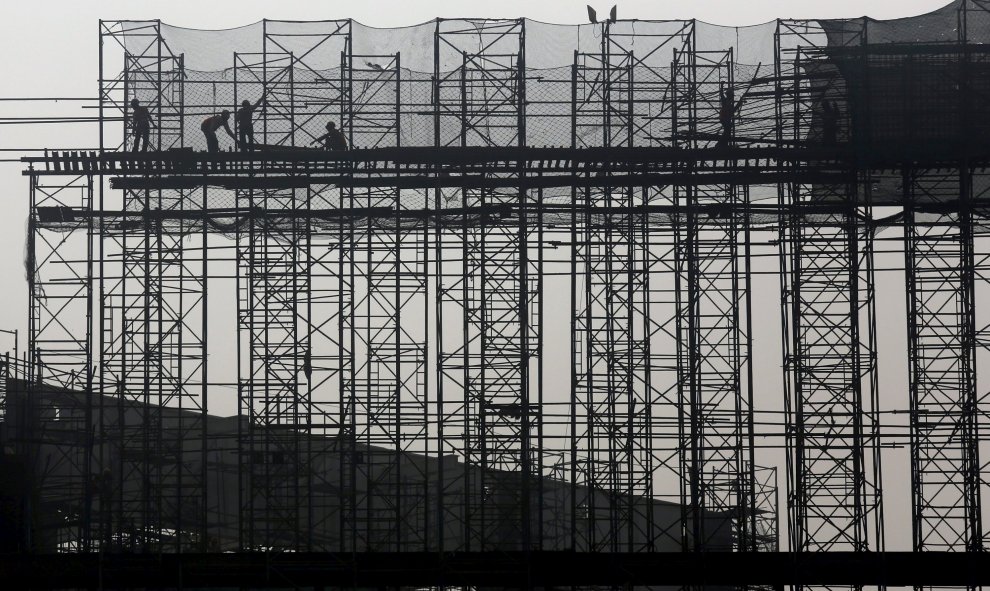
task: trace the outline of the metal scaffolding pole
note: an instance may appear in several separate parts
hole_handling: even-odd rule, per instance
[[[793,551],[883,550],[884,545],[877,384],[873,249],[869,176],[865,174],[846,184],[807,184],[798,179],[779,186],[781,199],[790,212],[781,222],[779,242],[782,285],[788,488],[789,543]],[[822,104],[837,97],[851,101],[866,90],[864,81],[853,87],[833,69],[815,69],[823,54],[814,45],[802,46],[799,40],[820,39],[821,29],[803,22],[778,21],[776,41],[777,138],[791,142],[822,141]],[[813,218],[801,211],[803,205],[818,202],[836,203],[840,211]],[[865,29],[851,28],[847,33],[849,48],[865,42]],[[851,121],[834,141],[861,140]],[[867,114],[858,112],[858,124],[863,125]]]
[[[250,549],[268,548],[301,549],[309,547],[311,542],[301,525],[307,522],[310,492],[309,438],[299,437],[298,433],[308,431],[312,421],[311,391],[304,382],[309,347],[306,310],[310,291],[307,254],[310,238],[306,220],[302,219],[285,231],[274,232],[256,221],[238,240],[238,262],[242,266],[238,317],[246,352],[240,371],[239,410],[242,433],[241,487],[242,491],[242,547]],[[240,208],[252,211],[270,208],[305,209],[307,192],[249,192],[238,196]]]
[[[905,274],[908,317],[908,350],[910,401],[912,518],[913,545],[916,550],[950,550],[977,551],[982,549],[978,423],[978,406],[976,387],[976,333],[974,311],[974,256],[973,221],[969,197],[972,180],[972,170],[963,164],[957,171],[904,171],[905,218],[904,223]],[[931,206],[958,199],[961,206],[952,213],[931,213]]]
[[[25,449],[27,463],[36,473],[36,502],[39,508],[58,508],[58,499],[72,499],[65,507],[57,510],[55,519],[38,519],[27,542],[30,548],[37,550],[55,548],[64,552],[92,551],[93,498],[89,480],[92,469],[93,427],[92,319],[94,232],[92,217],[75,218],[74,212],[91,212],[95,183],[91,174],[49,184],[43,177],[31,177],[27,251],[28,285],[30,295],[28,365],[24,420],[15,437],[30,444]],[[38,224],[54,218],[68,222],[75,230],[68,233],[45,231]],[[59,396],[64,391],[80,392],[82,396]]]
[[[982,95],[990,53],[978,43],[987,3],[968,0],[939,14],[958,17],[956,28],[937,44],[887,43],[897,35],[870,20],[777,21],[771,69],[768,44],[690,21],[615,21],[563,28],[527,20],[443,19],[379,40],[351,20],[267,21],[228,35],[235,52],[212,72],[189,38],[156,21],[100,22],[100,153],[63,151],[25,159],[31,199],[26,263],[30,302],[28,380],[9,378],[0,393],[0,417],[17,415],[13,449],[25,454],[33,488],[27,536],[39,551],[125,553],[313,552],[313,556],[464,552],[470,561],[497,552],[547,553],[630,555],[682,551],[695,555],[778,552],[776,468],[786,472],[787,549],[814,566],[835,551],[861,567],[886,548],[881,460],[902,453],[910,473],[913,550],[979,552],[985,548],[981,497],[990,485],[979,367],[989,359],[981,296],[986,295],[987,104]],[[904,275],[909,387],[903,401],[880,392],[877,299]],[[201,118],[231,110],[236,131],[245,131],[244,100],[257,105],[258,144],[199,154]],[[206,346],[226,289],[236,299],[236,347]],[[766,362],[754,342],[768,331],[782,348],[782,368]],[[901,240],[877,232],[902,227],[904,268],[877,267]],[[147,110],[155,128],[147,151],[136,153],[137,119]],[[764,278],[780,281],[780,302],[759,301]],[[236,386],[236,417],[226,416],[224,388]],[[759,317],[779,302],[781,327]],[[796,586],[851,579],[792,577]],[[319,131],[337,125],[349,149]],[[902,579],[873,572],[872,582]]]
[[[440,447],[463,455],[464,464],[441,484],[441,529],[460,530],[463,549],[483,550],[495,547],[531,548],[533,523],[539,513],[530,506],[534,459],[540,455],[531,448],[538,440],[539,414],[530,399],[539,397],[540,384],[531,377],[539,359],[538,282],[529,279],[532,242],[536,229],[527,221],[532,200],[526,191],[437,190],[436,208],[479,208],[481,217],[462,215],[458,229],[437,235],[437,297],[438,349],[438,387],[442,389],[444,434]],[[523,21],[442,21],[438,21],[435,35],[434,90],[435,145],[525,146],[525,34]],[[518,223],[507,225],[501,212],[507,205],[521,208]],[[463,331],[459,335],[449,334],[445,322],[459,317]],[[444,258],[459,261],[462,270],[457,276],[445,270]],[[521,171],[506,171],[509,176],[522,175]]]

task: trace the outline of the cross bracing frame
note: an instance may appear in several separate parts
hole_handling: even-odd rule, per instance
[[[100,458],[100,470],[111,483],[113,493],[100,501],[109,516],[130,531],[126,538],[102,540],[105,544],[168,549],[205,548],[207,510],[205,494],[207,431],[205,424],[207,369],[206,355],[207,233],[167,232],[161,225],[128,218],[126,212],[118,231],[107,234],[101,242],[100,305],[101,344],[99,374],[101,393],[111,399],[102,412],[100,438],[108,443],[109,455]],[[146,190],[124,192],[124,212],[198,210],[203,206],[203,191],[166,192]],[[170,421],[159,408],[175,408],[181,415]],[[141,405],[140,417],[132,416],[132,405]],[[165,527],[165,522],[190,528]]]
[[[437,21],[434,45],[435,56],[433,100],[435,133],[434,146],[460,145],[503,146],[526,145],[525,124],[525,22],[521,20],[441,20]],[[455,67],[442,69],[449,62]]]
[[[84,399],[64,408],[38,397],[33,411],[43,418],[39,428],[26,430],[25,439],[45,445],[45,451],[28,458],[42,471],[37,486],[37,503],[53,507],[56,516],[35,532],[33,544],[69,551],[89,551],[93,533],[92,494],[86,475],[92,472],[92,427],[94,419],[91,401],[94,383],[93,354],[90,343],[93,327],[92,308],[94,293],[93,270],[94,248],[93,219],[72,222],[73,228],[63,232],[42,233],[35,230],[37,224],[48,220],[38,211],[93,210],[94,185],[92,176],[84,175],[52,184],[41,178],[32,179],[30,187],[31,210],[26,262],[30,295],[29,326],[30,350],[28,384],[56,383],[85,392]],[[59,507],[54,498],[67,493],[74,500]],[[79,256],[83,251],[87,255],[85,261]]]
[[[116,208],[124,213],[117,231],[108,233],[97,245],[99,266],[91,275],[99,283],[98,328],[90,346],[98,350],[97,383],[100,399],[95,429],[103,451],[94,455],[89,478],[100,483],[89,500],[96,530],[89,533],[103,548],[166,551],[206,550],[209,546],[210,532],[206,484],[210,435],[204,421],[207,405],[206,303],[207,299],[207,233],[187,227],[177,234],[159,225],[128,217],[150,211],[197,211],[206,206],[204,190],[165,191],[153,189],[125,191],[122,195],[106,192],[102,182],[98,182],[99,209]],[[160,21],[146,22],[100,22],[101,78],[100,89],[101,151],[117,148],[107,132],[116,116],[131,122],[133,99],[149,110],[153,121],[150,149],[163,151],[184,145],[185,73],[183,55],[172,52],[162,35]],[[105,46],[126,46],[120,78],[104,78],[103,71],[114,71],[116,65],[103,59],[115,54]],[[135,126],[127,124],[122,144],[125,149]],[[165,408],[177,410],[173,418]]]
[[[775,64],[738,63],[737,47],[700,49],[697,23],[600,23],[564,73],[533,75],[527,20],[442,20],[435,23],[433,72],[409,72],[404,52],[358,52],[352,22],[264,23],[259,53],[235,53],[229,80],[204,83],[168,45],[161,23],[103,23],[104,44],[129,36],[119,70],[101,81],[102,152],[50,154],[32,161],[30,388],[40,407],[47,466],[39,490],[56,512],[39,530],[38,547],[61,550],[398,552],[583,551],[616,553],[688,550],[860,552],[884,550],[875,252],[881,231],[903,231],[914,549],[979,551],[984,546],[980,496],[986,489],[983,400],[979,379],[986,320],[980,315],[985,146],[978,140],[933,146],[891,141],[890,125],[939,110],[905,91],[897,107],[879,112],[867,94],[900,67],[902,88],[935,88],[947,79],[978,90],[983,51],[966,40],[981,18],[967,2],[959,46],[872,49],[866,23],[777,22]],[[780,279],[784,396],[780,398],[784,462],[767,469],[760,433],[767,378],[754,366],[758,282],[769,273]],[[258,150],[212,155],[194,154],[198,117],[266,97],[255,119]],[[208,286],[236,294],[237,362],[230,381],[209,374]],[[149,106],[156,122],[149,154],[127,154],[112,118],[127,118],[132,97]],[[533,110],[566,122],[569,147],[531,147]],[[343,129],[353,150],[337,153],[304,149],[328,120]],[[220,380],[235,393],[237,417],[222,425],[212,415]],[[787,534],[782,545],[776,532],[776,466],[786,478]],[[84,393],[72,406],[46,390],[56,385]],[[823,102],[835,100],[840,112],[832,141]],[[977,92],[953,113],[982,113]],[[739,104],[723,105],[729,89]]]
[[[750,283],[749,221],[746,216],[699,216],[690,212],[675,225],[675,240],[678,244],[679,344],[678,366],[680,371],[681,445],[682,501],[687,538],[695,549],[711,546],[716,533],[704,515],[711,510],[730,516],[733,544],[741,551],[755,550],[754,504],[754,474],[752,418],[752,371],[750,361]],[[720,101],[733,86],[734,69],[731,52],[697,52],[677,53],[674,66],[675,120],[678,124],[677,143],[686,147],[710,145],[713,137],[724,143],[719,114]],[[701,185],[675,189],[678,201],[691,206],[748,202],[748,188],[728,184]]]
[[[533,547],[533,522],[542,522],[538,507],[530,507],[534,475],[541,473],[540,456],[533,449],[540,426],[538,404],[541,381],[533,378],[540,357],[539,294],[541,247],[527,212],[518,217],[518,225],[506,227],[494,216],[470,217],[466,211],[512,204],[526,211],[536,204],[532,193],[522,190],[436,189],[433,196],[436,209],[461,206],[465,212],[453,233],[436,231],[435,259],[437,280],[438,403],[442,409],[445,436],[460,440],[465,460],[460,484],[462,545],[450,549],[478,550],[509,545],[523,549]],[[524,146],[526,142],[525,117],[525,26],[522,20],[494,21],[439,21],[435,33],[434,140],[436,145]],[[459,274],[445,272],[450,258],[460,263]],[[449,72],[440,72],[440,65],[448,59],[457,66]],[[446,531],[446,515],[440,514],[439,531]],[[522,176],[523,169],[504,171],[506,176]],[[440,482],[441,499],[447,496],[447,483]],[[449,331],[449,326],[459,321],[461,331]],[[448,422],[451,410],[457,418]]]
[[[948,549],[970,551],[982,549],[979,446],[980,403],[976,388],[976,356],[978,344],[974,309],[976,266],[973,232],[971,225],[972,173],[967,167],[952,171],[910,170],[904,176],[905,212],[905,276],[908,307],[913,319],[908,328],[911,397],[913,542],[918,550]],[[958,201],[961,207],[953,214],[923,214],[914,209],[919,202],[936,202],[946,200]]]
[[[251,224],[238,242],[239,283],[238,314],[243,349],[238,415],[246,418],[238,423],[242,438],[241,507],[243,546],[253,548],[309,548],[313,544],[298,526],[308,520],[311,509],[309,460],[311,455],[308,440],[295,436],[296,432],[311,429],[314,417],[311,386],[308,376],[315,372],[306,366],[310,348],[310,336],[306,326],[310,277],[308,257],[312,247],[304,218],[277,232],[259,223]],[[308,191],[252,191],[239,196],[238,207],[295,209],[308,207]]]
[[[185,69],[183,55],[174,53],[161,34],[161,21],[100,21],[100,87],[99,101],[101,148],[127,149],[127,143],[134,128],[131,122],[132,100],[138,100],[151,114],[154,123],[149,136],[152,149],[165,150],[182,146],[184,142]],[[108,136],[116,121],[125,121],[125,132],[122,143],[116,146]]]
[[[261,80],[261,92],[265,100],[265,109],[261,114],[263,143],[267,145],[307,145],[313,138],[304,128],[311,122],[328,118],[343,126],[352,116],[351,112],[353,80],[350,59],[350,20],[320,21],[309,23],[301,30],[291,22],[264,21],[262,52],[255,60],[260,60]],[[328,70],[317,65],[325,55],[338,60],[338,68]],[[251,95],[245,99],[253,102],[259,99]],[[260,65],[256,63],[253,68],[256,72]]]
[[[793,456],[790,460],[792,543],[796,548],[826,551],[837,546],[861,551],[883,542],[877,538],[882,517],[880,503],[875,382],[875,348],[870,328],[876,325],[869,315],[873,315],[870,229],[853,221],[857,213],[853,210],[809,225],[800,214],[791,217],[789,247],[784,254],[787,273],[785,280],[787,342],[785,361],[789,424],[793,425]]]
[[[784,340],[785,396],[788,431],[788,513],[791,548],[801,551],[882,550],[884,545],[876,355],[873,247],[874,228],[858,220],[871,217],[871,184],[869,171],[855,182],[838,184],[809,184],[797,179],[779,185],[780,197],[794,212],[780,223],[780,239]],[[858,85],[847,86],[839,70],[820,56],[825,34],[821,27],[805,22],[778,21],[777,36],[777,138],[798,147],[806,142],[837,143],[844,132],[853,137],[843,118],[864,88]],[[801,203],[832,202],[842,209],[812,222],[800,212]],[[834,137],[825,140],[823,111],[837,110]],[[859,46],[863,39],[859,31],[841,31],[848,46]]]

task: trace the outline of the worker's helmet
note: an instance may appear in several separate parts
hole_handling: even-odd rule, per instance
[[[135,108],[139,106],[139,104],[140,104],[138,99],[135,98],[130,101],[130,105]]]
[[[331,121],[326,124],[326,128],[329,129],[327,130],[335,128],[335,123]]]
[[[221,116],[225,119],[229,118],[230,114],[230,111],[228,110],[224,110],[221,112]]]
[[[250,101],[246,99],[242,101],[242,106],[245,107],[249,107],[250,105]]]

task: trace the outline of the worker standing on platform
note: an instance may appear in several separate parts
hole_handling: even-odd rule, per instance
[[[201,129],[205,135],[209,152],[219,152],[219,142],[216,134],[219,129],[224,128],[233,141],[237,141],[229,126],[230,111],[224,109],[221,114],[212,116],[204,120],[201,125]]]
[[[348,143],[345,134],[337,129],[335,123],[331,121],[326,124],[327,133],[315,139],[311,144],[315,144],[323,141],[325,149],[329,151],[342,151],[348,149]]]
[[[837,143],[838,130],[839,108],[835,101],[822,100],[822,140],[824,145],[833,146]]]
[[[137,98],[131,100],[130,104],[131,108],[131,126],[135,137],[134,152],[143,151],[147,151],[150,133],[150,128],[153,123],[149,109],[145,106],[141,105]]]
[[[723,92],[720,92],[719,119],[722,128],[721,135],[716,147],[720,147],[728,145],[732,138],[734,133],[734,120],[736,113],[738,107],[735,102],[733,90],[730,88]]]
[[[264,102],[264,95],[252,105],[247,99],[243,100],[241,106],[236,112],[238,141],[239,149],[243,151],[253,150],[255,145],[253,134],[253,119],[254,113]]]

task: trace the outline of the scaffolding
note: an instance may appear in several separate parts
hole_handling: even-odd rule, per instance
[[[892,231],[902,246],[907,341],[912,550],[984,550],[980,497],[988,483],[979,366],[986,363],[985,259],[980,238],[986,219],[990,18],[982,2],[964,0],[908,24],[868,20],[780,21],[742,31],[690,21],[617,21],[570,27],[521,20],[447,19],[382,33],[348,20],[260,23],[228,32],[187,31],[152,21],[101,22],[100,151],[27,158],[31,197],[28,262],[31,309],[28,397],[43,407],[34,441],[50,458],[37,487],[59,516],[39,518],[38,549],[63,551],[538,552],[882,552],[886,549],[881,457],[885,442],[878,347],[877,234]],[[753,338],[765,321],[756,311],[766,273],[779,278],[780,376],[760,374]],[[255,145],[202,154],[201,120],[228,110],[241,137],[241,103],[258,101]],[[782,461],[767,455],[758,418],[770,380],[779,380]],[[150,152],[129,151],[131,103],[148,105],[155,125]],[[345,133],[349,151],[314,149],[329,121]],[[217,336],[210,312],[236,305],[236,324]],[[228,392],[236,393],[235,417],[215,417]],[[233,370],[214,369],[226,348]],[[787,485],[778,508],[777,471]]]

